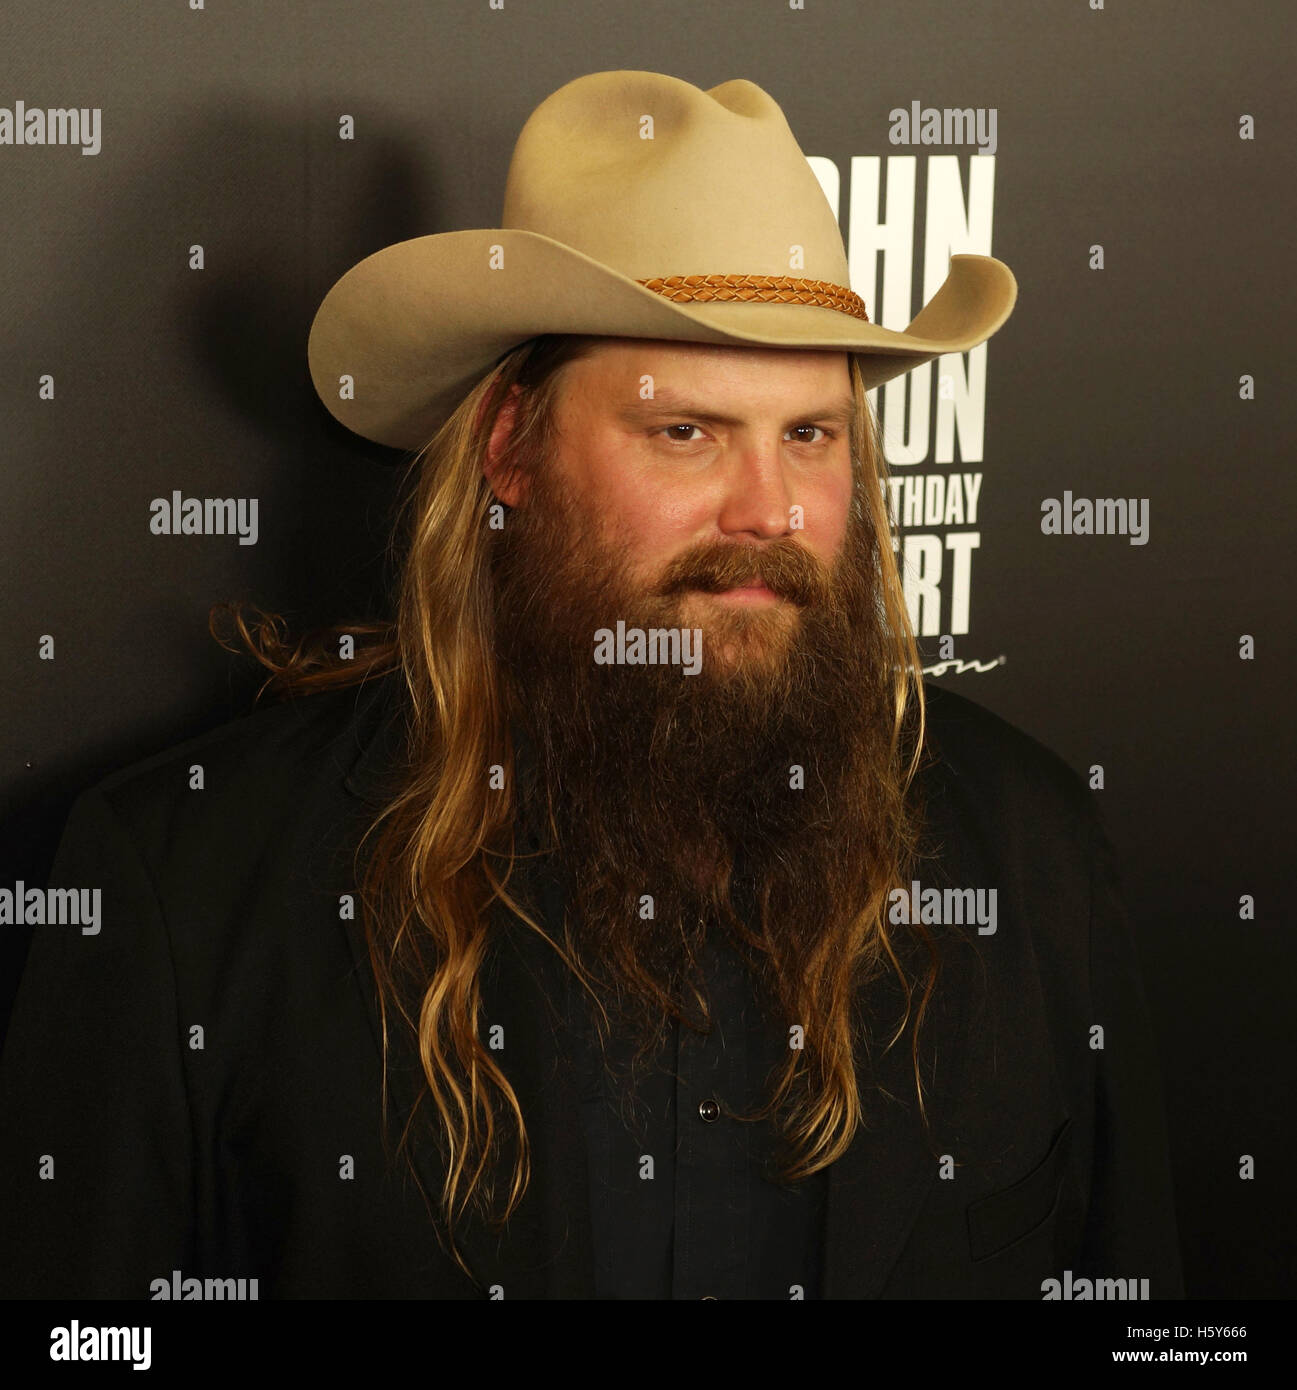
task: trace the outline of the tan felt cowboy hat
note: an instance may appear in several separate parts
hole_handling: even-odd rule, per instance
[[[594,334],[719,344],[848,350],[867,354],[867,386],[879,385],[944,353],[969,350],[992,335],[1011,313],[1018,287],[1008,267],[990,256],[956,254],[944,284],[902,333],[870,323],[863,302],[849,289],[847,257],[835,215],[776,102],[758,86],[739,78],[704,91],[680,79],[641,70],[592,73],[567,83],[537,106],[520,133],[509,169],[500,228],[426,235],[388,246],[356,264],[328,291],[311,328],[307,355],[315,387],[333,416],[360,436],[405,450],[422,449],[466,393],[507,350],[542,333]]]

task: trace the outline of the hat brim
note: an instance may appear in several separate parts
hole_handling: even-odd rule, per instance
[[[749,302],[675,303],[563,243],[540,234],[511,229],[457,231],[419,237],[384,248],[353,266],[329,291],[314,318],[308,341],[308,363],[316,390],[334,417],[361,437],[404,450],[422,449],[468,391],[505,351],[539,334],[564,333],[861,353],[868,387],[877,386],[944,353],[969,350],[989,338],[1010,315],[1017,296],[1017,282],[1008,267],[991,256],[952,254],[947,279],[904,332],[891,331],[827,307]],[[488,269],[494,246],[502,268]]]

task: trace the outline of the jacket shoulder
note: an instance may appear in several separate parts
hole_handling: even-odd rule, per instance
[[[1070,815],[1083,815],[1091,809],[1090,794],[1082,778],[1057,752],[991,710],[958,693],[925,681],[926,744],[933,762],[943,776],[970,792],[979,792],[1008,800],[1027,798],[1038,806],[1046,805]]]
[[[219,815],[226,824],[236,824],[239,816],[260,824],[277,812],[298,813],[323,793],[337,792],[368,741],[389,691],[389,676],[344,689],[297,696],[260,708],[117,769],[85,789],[78,800],[101,798],[133,829],[164,835],[167,825]]]
[[[925,682],[925,753],[920,772],[921,784],[933,805],[946,808],[955,824],[991,843],[1014,847],[1016,852],[1056,858],[1061,852],[1084,860],[1108,835],[1106,822],[1085,780],[1055,751],[1004,718],[963,695]]]

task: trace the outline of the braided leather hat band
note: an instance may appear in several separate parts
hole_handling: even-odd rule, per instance
[[[636,282],[674,302],[757,301],[806,304],[833,309],[865,322],[869,321],[863,299],[850,289],[826,281],[781,276],[729,274],[657,277]]]

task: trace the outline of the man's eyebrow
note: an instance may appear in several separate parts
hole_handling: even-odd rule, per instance
[[[719,413],[680,395],[667,391],[658,391],[652,400],[630,400],[617,411],[618,417],[626,423],[636,424],[659,419],[668,419],[682,423],[691,422],[739,426],[745,422],[740,418]],[[815,420],[846,427],[855,415],[855,399],[849,396],[827,404],[822,408],[799,411],[785,421],[785,429]]]

